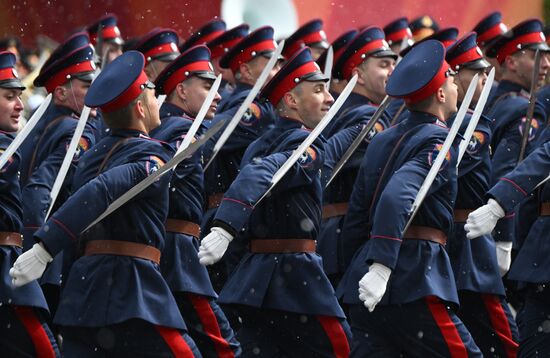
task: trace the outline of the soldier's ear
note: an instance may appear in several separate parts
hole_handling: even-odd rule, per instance
[[[437,101],[441,103],[445,103],[446,102],[446,98],[445,91],[442,86],[437,90],[436,95],[436,97]]]
[[[145,118],[146,111],[145,107],[146,105],[142,99],[141,98],[137,100],[135,105],[133,107],[133,111],[135,116],[140,119]]]
[[[182,83],[180,81],[176,87],[176,92],[178,97],[183,100],[185,101],[187,97],[187,90],[186,86]]]
[[[241,63],[239,67],[239,73],[240,73],[242,78],[249,80],[252,78],[252,75],[250,67],[248,63]]]
[[[362,85],[366,84],[365,83],[364,76],[364,71],[359,67],[354,67],[352,70],[351,77],[353,77],[356,73],[358,76],[357,84]]]
[[[289,109],[296,110],[297,108],[298,103],[297,98],[294,93],[290,92],[286,92],[283,96],[283,100],[285,104]]]
[[[65,87],[61,86],[57,86],[54,91],[54,98],[58,100],[59,101],[65,101],[67,98],[67,90]]]

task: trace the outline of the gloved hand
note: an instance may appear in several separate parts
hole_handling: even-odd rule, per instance
[[[32,248],[19,256],[10,270],[9,273],[12,278],[12,285],[15,287],[20,287],[30,282],[39,278],[43,275],[47,264],[53,260],[52,256],[47,251],[41,244],[35,243]]]
[[[370,312],[372,312],[385,294],[391,271],[391,269],[379,263],[370,264],[369,270],[359,282],[359,299],[364,302],[364,304]]]
[[[217,262],[222,258],[228,247],[229,243],[233,240],[233,236],[221,227],[212,227],[211,231],[201,242],[199,249],[198,255],[200,263],[204,265],[211,265]]]
[[[498,265],[501,277],[505,275],[509,271],[511,264],[511,260],[512,242],[498,241],[494,244],[496,244],[496,252]]]
[[[505,216],[505,212],[495,199],[489,199],[486,205],[482,206],[469,214],[467,221],[464,227],[468,239],[473,239],[480,236],[491,233],[499,219]]]

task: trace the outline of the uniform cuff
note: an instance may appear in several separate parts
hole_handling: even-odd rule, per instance
[[[34,234],[35,238],[42,242],[52,257],[56,255],[66,247],[70,245],[71,243],[76,241],[77,236],[73,233],[61,222],[55,218],[51,218]]]
[[[250,205],[235,199],[229,198],[223,198],[221,204],[216,213],[214,220],[218,220],[224,222],[233,229],[227,231],[239,232],[245,225],[248,221],[249,217],[252,213],[253,207]],[[229,229],[225,227],[226,230]]]
[[[369,241],[371,241],[367,257],[367,264],[371,264],[374,262],[381,264],[388,267],[393,271],[397,264],[399,252],[402,241],[402,239],[383,235],[371,235]]]

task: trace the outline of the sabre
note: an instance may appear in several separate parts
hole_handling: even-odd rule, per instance
[[[535,61],[533,71],[528,108],[523,129],[523,133],[519,156],[517,164],[523,160],[525,153],[531,129],[531,123],[534,115],[534,111],[536,102],[536,95],[538,78],[540,70],[541,53],[539,49],[537,49],[535,55]]]
[[[441,167],[457,135],[474,95],[478,80],[478,73],[472,79],[460,108],[445,140],[441,149],[438,154],[420,188],[411,208],[409,218],[402,233],[403,234],[407,231],[427,194]]]
[[[206,171],[227,140],[238,124],[242,117],[248,109],[265,83],[271,71],[277,62],[284,46],[284,40],[279,43],[279,44],[254,85],[241,105],[215,144],[208,162],[204,167],[205,172]]]
[[[167,96],[164,94],[158,96],[157,101],[159,108],[160,108],[165,101]]]
[[[333,52],[333,48],[334,47],[330,46],[327,51],[327,54],[325,62],[324,73],[325,77],[329,79],[326,84],[326,88],[328,89],[330,88],[330,84],[332,77],[333,60],[334,56]]]
[[[371,118],[352,143],[348,149],[343,155],[335,166],[330,177],[325,186],[325,188],[328,187],[333,180],[338,174],[354,153],[361,144],[366,137],[374,127],[385,110],[391,102],[391,98],[388,96],[386,96],[381,103]]]
[[[91,108],[85,105],[82,112],[66,153],[60,168],[50,192],[50,204],[45,218],[48,218],[53,208],[72,161],[83,132],[90,114]]]
[[[495,72],[494,67],[490,72],[488,77],[483,88],[473,114],[470,119],[470,121],[464,133],[464,139],[460,142],[457,163],[456,167],[458,168],[459,165],[472,137],[480,118],[485,105],[488,99],[489,94],[494,80]]]
[[[255,204],[255,206],[264,199],[291,168],[307,149],[315,140],[329,123],[339,110],[352,91],[357,81],[358,76],[354,75],[326,114],[319,123],[299,146],[272,177],[270,187]]]
[[[225,125],[226,121],[220,121],[206,132],[199,140],[191,144],[185,149],[175,156],[151,175],[147,177],[133,187],[124,194],[110,204],[104,212],[83,231],[84,232],[99,222],[133,198],[156,181],[161,176],[176,166],[182,161],[190,156],[203,145]]]
[[[177,150],[176,155],[177,155],[187,148],[189,146],[198,130],[206,115],[216,95],[221,83],[222,77],[220,73],[217,77],[208,93],[206,98],[191,126],[184,139]]]
[[[8,159],[13,155],[30,133],[35,126],[43,115],[48,107],[50,103],[52,98],[52,94],[50,93],[34,113],[26,124],[23,128],[17,135],[0,157],[0,168],[3,168]]]

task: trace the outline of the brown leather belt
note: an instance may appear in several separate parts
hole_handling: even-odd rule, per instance
[[[443,231],[429,227],[421,226],[410,226],[407,230],[403,236],[404,239],[411,239],[431,241],[438,243],[442,245],[446,245],[447,237]]]
[[[161,252],[155,247],[139,243],[125,241],[111,240],[94,240],[86,243],[84,255],[110,255],[127,256],[150,260],[158,264],[160,263]]]
[[[316,251],[316,240],[304,239],[257,239],[250,241],[250,252],[255,253],[312,253]]]
[[[337,203],[324,205],[322,209],[322,219],[326,219],[339,216],[343,216],[346,215],[349,205],[350,204],[346,202],[344,203]]]
[[[225,193],[215,193],[217,194],[210,195],[208,198],[208,209],[213,209],[219,207],[223,198]]]
[[[200,238],[200,225],[189,221],[174,219],[167,219],[165,226],[165,230],[168,232],[180,233],[192,236],[196,238]]]
[[[470,213],[476,209],[454,209],[454,222],[461,223],[465,223]]]
[[[550,202],[543,202],[545,203],[541,203],[540,208],[540,216],[550,216]]]
[[[20,233],[12,232],[0,232],[0,246],[14,246],[22,248],[23,244],[23,239],[21,234]]]

